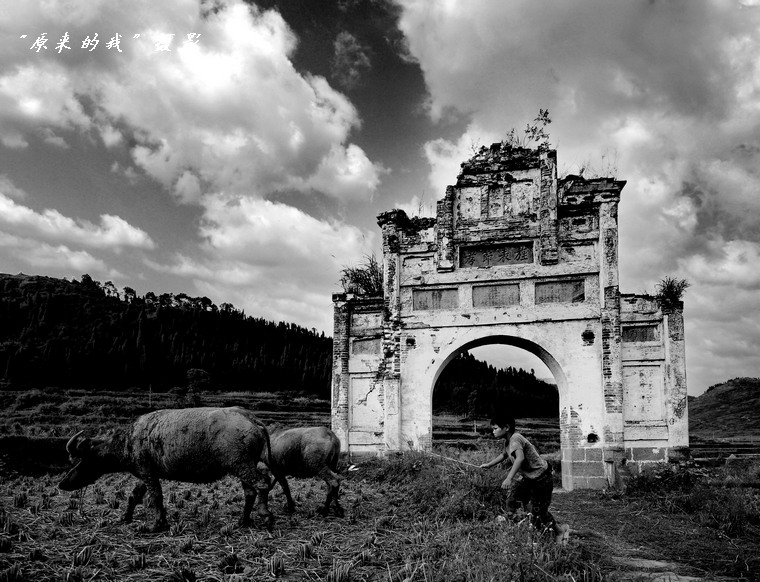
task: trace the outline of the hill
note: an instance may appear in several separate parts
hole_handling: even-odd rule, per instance
[[[724,383],[711,386],[705,393],[689,401],[689,416],[690,434],[695,435],[723,438],[732,437],[741,437],[749,435],[760,435],[760,378],[745,378],[732,379]]]
[[[190,381],[198,388],[256,391],[305,391],[325,397],[329,396],[332,355],[332,339],[291,323],[277,323],[247,316],[227,302],[217,307],[209,298],[167,293],[138,295],[128,286],[120,292],[111,281],[102,284],[85,274],[80,281],[41,276],[0,274],[0,388],[67,387],[109,390],[151,386],[156,390],[186,386]]]
[[[490,417],[496,410],[509,410],[512,415],[518,418],[558,417],[559,400],[557,386],[536,378],[533,370],[527,371],[509,366],[505,369],[498,369],[476,358],[466,350],[451,361],[441,374],[436,384],[433,395],[433,409],[436,414],[466,414],[471,416]]]

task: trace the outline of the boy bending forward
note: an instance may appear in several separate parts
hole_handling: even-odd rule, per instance
[[[497,416],[490,420],[494,437],[505,439],[505,451],[490,461],[479,466],[483,468],[489,468],[509,459],[511,463],[510,471],[500,487],[508,490],[507,509],[509,514],[514,515],[521,504],[526,504],[530,501],[532,505],[532,523],[539,530],[551,528],[558,544],[565,544],[569,536],[569,526],[565,524],[559,525],[549,511],[553,488],[552,469],[545,459],[541,458],[537,450],[522,434],[515,432],[515,420],[509,416]],[[517,481],[513,478],[519,472],[523,478]]]

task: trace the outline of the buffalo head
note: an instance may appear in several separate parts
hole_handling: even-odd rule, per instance
[[[82,438],[82,430],[69,439],[66,446],[70,461],[75,464],[59,484],[59,488],[65,491],[77,490],[93,483],[106,472],[99,454],[98,447],[88,438]]]

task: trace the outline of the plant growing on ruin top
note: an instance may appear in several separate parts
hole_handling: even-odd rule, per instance
[[[666,276],[657,284],[655,297],[661,308],[672,308],[677,306],[680,302],[685,291],[691,284],[685,279],[678,279],[674,277]]]
[[[364,263],[357,266],[347,266],[342,269],[340,282],[344,292],[370,296],[379,296],[383,295],[383,275],[381,267],[374,254],[364,256]]]
[[[542,151],[550,148],[549,135],[547,127],[551,122],[548,109],[540,109],[539,113],[532,123],[528,123],[524,131],[520,136],[513,127],[508,133],[505,138],[501,143],[502,147],[513,148],[535,148]]]

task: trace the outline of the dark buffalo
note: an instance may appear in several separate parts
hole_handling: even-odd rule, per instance
[[[245,504],[240,522],[244,526],[250,524],[250,514],[258,494],[257,513],[270,529],[274,520],[267,507],[270,480],[267,468],[271,463],[271,448],[267,429],[251,412],[239,407],[226,408],[199,408],[160,410],[140,416],[128,429],[121,429],[106,437],[83,438],[80,431],[67,442],[66,449],[75,465],[58,485],[62,490],[69,491],[79,489],[95,482],[101,475],[117,472],[129,472],[140,480],[130,496],[123,520],[127,523],[131,522],[135,507],[148,492],[157,515],[152,530],[159,531],[167,527],[166,512],[164,507],[160,478],[193,483],[210,483],[230,474],[240,478],[245,494]]]
[[[274,433],[271,440],[272,454],[272,462],[270,468],[274,478],[272,486],[279,482],[287,499],[287,510],[292,513],[296,508],[285,476],[291,476],[299,478],[321,477],[327,485],[327,498],[324,506],[320,512],[325,516],[329,511],[332,503],[335,507],[335,515],[343,516],[343,510],[338,501],[340,478],[337,473],[337,466],[340,454],[340,441],[332,431],[325,427],[308,427],[290,429]]]

